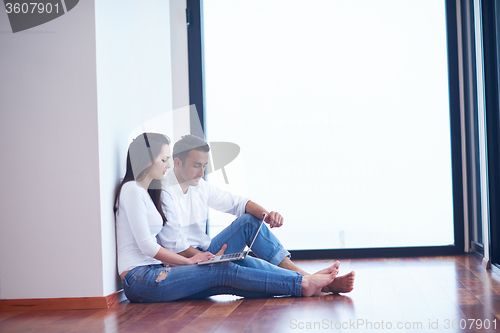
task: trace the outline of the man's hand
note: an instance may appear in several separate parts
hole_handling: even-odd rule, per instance
[[[265,213],[261,213],[263,214],[263,219],[265,215],[265,222],[269,224],[271,229],[272,228],[276,227],[280,227],[283,225],[284,219],[278,212],[271,211],[271,212],[266,215]]]
[[[188,265],[191,265],[196,264],[199,262],[200,262],[213,258],[214,256],[212,253],[208,252],[201,252],[188,259]]]
[[[216,253],[216,256],[223,255],[225,251],[227,248],[227,244],[224,244],[220,250]]]

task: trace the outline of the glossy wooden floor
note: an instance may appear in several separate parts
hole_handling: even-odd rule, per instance
[[[362,332],[500,332],[500,276],[485,270],[476,259],[470,256],[349,260],[341,260],[341,274],[356,270],[355,290],[351,294],[303,298],[244,299],[232,296],[219,296],[204,300],[151,304],[131,304],[125,301],[107,310],[0,312],[0,332],[223,332]],[[296,261],[303,269],[313,272],[330,265],[333,261]]]

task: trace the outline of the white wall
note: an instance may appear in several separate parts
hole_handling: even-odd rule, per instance
[[[94,1],[81,1],[73,10],[55,20],[23,32],[12,34],[6,12],[0,9],[0,152],[1,156],[0,173],[2,177],[0,188],[0,299],[94,296],[102,295],[102,272],[98,145],[94,10]]]
[[[156,117],[172,110],[172,95],[169,2],[160,0],[149,1],[147,7],[140,1],[97,0],[96,5],[97,79],[99,118],[99,146],[101,202],[101,219],[104,284],[104,294],[109,294],[120,288],[117,280],[115,230],[114,217],[112,209],[115,188],[125,172],[125,163],[129,137],[132,131],[150,119]]]
[[[3,180],[0,190],[0,299],[83,297],[96,297],[109,295],[121,288],[117,274],[113,204],[114,190],[125,170],[126,151],[130,134],[152,118],[170,113],[176,122],[176,129],[190,129],[184,112],[172,113],[175,93],[175,108],[188,105],[186,25],[185,20],[185,0],[149,1],[147,7],[138,1],[98,0],[80,2],[72,11],[53,21],[27,31],[12,34],[5,11],[0,11],[0,169]],[[158,123],[156,128],[172,128],[173,124]]]
[[[172,138],[175,142],[180,138],[179,135],[190,132],[190,117],[188,112],[180,111],[189,104],[189,87],[188,64],[187,26],[186,25],[186,0],[170,0],[170,13],[172,64],[172,102],[173,110],[180,110],[173,113],[173,120],[175,124],[175,130],[176,132]]]

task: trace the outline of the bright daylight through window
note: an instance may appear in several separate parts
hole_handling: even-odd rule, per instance
[[[225,167],[228,185],[221,170],[209,174],[209,180],[229,190],[249,197],[268,209],[280,212],[285,217],[285,226],[274,230],[288,250],[453,245],[453,212],[445,8],[444,1],[358,0],[349,1],[315,0],[278,1],[274,0],[247,1],[211,0],[204,2],[203,14],[206,115],[207,138],[209,142],[227,141],[237,144],[241,149],[237,158]],[[233,219],[213,212],[210,220],[212,236]]]

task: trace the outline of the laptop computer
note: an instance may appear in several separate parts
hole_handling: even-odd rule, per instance
[[[203,265],[224,262],[229,261],[240,260],[245,259],[252,247],[260,231],[266,216],[264,216],[263,220],[262,220],[254,238],[247,251],[240,252],[236,253],[219,255],[207,260],[198,263],[198,265]]]

